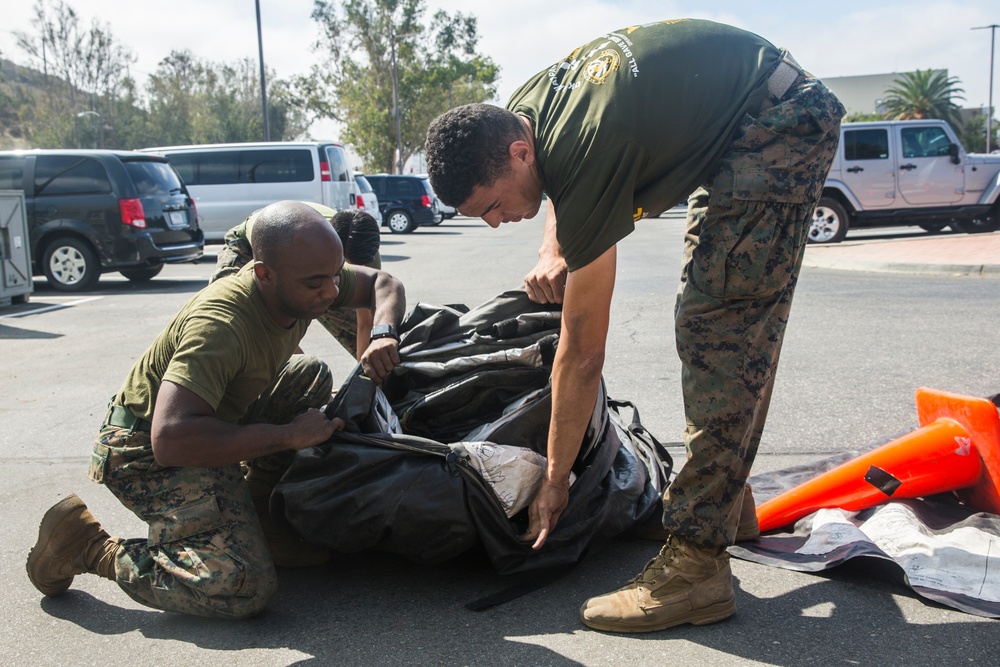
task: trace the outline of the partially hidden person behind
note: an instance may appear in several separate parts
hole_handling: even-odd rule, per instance
[[[209,617],[244,618],[260,612],[277,590],[275,567],[240,462],[264,462],[273,468],[296,451],[322,443],[343,426],[341,419],[329,420],[320,408],[329,402],[333,385],[330,369],[320,359],[293,354],[311,321],[334,306],[373,307],[375,324],[399,322],[405,307],[401,284],[386,273],[345,265],[341,243],[330,224],[315,209],[297,202],[278,202],[260,211],[253,234],[254,261],[230,277],[212,283],[190,299],[134,365],[110,405],[93,450],[88,476],[106,487],[148,526],[148,535],[130,539],[110,537],[79,497],[71,494],[46,512],[26,565],[30,581],[43,594],[55,597],[70,587],[76,574],[91,573],[112,580],[135,601],[152,608]],[[369,347],[370,368],[391,367],[399,357],[393,340]]]
[[[756,523],[751,502],[745,512],[746,485],[768,410],[782,339],[815,205],[835,152],[844,108],[834,95],[786,52],[753,33],[709,21],[681,19],[631,26],[601,35],[537,74],[515,92],[505,108],[478,103],[454,108],[431,123],[426,144],[429,179],[441,200],[494,226],[536,216],[544,192],[549,202],[538,263],[525,278],[525,288],[535,301],[562,303],[561,335],[552,373],[553,401],[548,439],[546,475],[529,508],[529,529],[523,537],[542,549],[572,494],[568,484],[595,400],[603,367],[617,263],[617,245],[643,220],[688,199],[684,262],[674,311],[676,348],[681,360],[687,461],[664,494],[664,546],[639,575],[619,590],[587,600],[579,612],[584,624],[604,631],[639,632],[720,621],[736,610],[727,546],[737,537],[741,515]]]
[[[346,262],[355,266],[364,266],[377,270],[382,268],[380,249],[380,233],[377,221],[367,212],[355,208],[339,211],[315,202],[303,202],[318,212],[331,223],[342,243]],[[369,344],[372,332],[372,312],[370,308],[347,308],[340,307],[329,309],[316,319],[347,351],[360,361]],[[253,228],[259,210],[225,233],[222,249],[218,253],[216,270],[209,282],[234,273],[253,260],[252,241]]]

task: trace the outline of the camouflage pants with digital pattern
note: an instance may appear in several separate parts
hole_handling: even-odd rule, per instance
[[[243,266],[253,260],[252,250],[250,244],[245,237],[236,235],[231,230],[224,236],[224,243],[218,254],[216,271],[210,279],[210,283],[223,277],[237,273]],[[354,357],[357,350],[357,324],[356,311],[352,308],[338,308],[325,312],[317,318],[321,325]]]
[[[767,414],[786,323],[814,209],[837,147],[843,105],[819,81],[807,76],[800,79],[781,100],[769,98],[755,117],[745,117],[731,146],[708,182],[689,197],[684,266],[675,312],[676,345],[682,364],[682,386],[686,419],[685,440],[687,460],[664,495],[664,527],[690,542],[707,546],[729,545],[734,542],[744,485],[754,460]]]
[[[107,487],[129,509],[149,525],[147,538],[126,539],[115,563],[117,584],[134,600],[151,608],[208,617],[245,618],[260,612],[277,590],[276,572],[239,463],[220,467],[161,467],[153,460],[149,433],[104,424],[95,445],[89,476]],[[326,364],[314,358],[296,354],[248,413],[254,423],[285,423],[311,407],[319,408],[330,400],[333,379]]]

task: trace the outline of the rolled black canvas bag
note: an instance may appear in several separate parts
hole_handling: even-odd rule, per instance
[[[527,504],[535,489],[521,487],[521,472],[533,470],[545,454],[551,403],[549,379],[559,335],[560,311],[530,301],[524,292],[511,290],[469,311],[461,306],[416,305],[400,325],[400,365],[379,389],[357,371],[342,385],[332,407],[349,426],[322,445],[298,452],[271,497],[271,513],[286,520],[303,538],[346,554],[376,549],[426,563],[443,562],[481,544],[498,573],[514,573],[576,562],[591,543],[616,535],[661,511],[661,494],[671,472],[670,454],[640,424],[637,410],[629,403],[607,399],[603,384],[576,465],[567,508],[542,549],[535,551],[516,537],[527,528]]]

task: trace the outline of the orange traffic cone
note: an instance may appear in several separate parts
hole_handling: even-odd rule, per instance
[[[918,418],[921,428],[826,472],[758,506],[757,514],[761,532],[787,525],[822,508],[864,509],[885,502],[890,498],[912,498],[952,491],[965,503],[979,510],[1000,514],[1000,416],[992,401],[921,388],[916,393]]]

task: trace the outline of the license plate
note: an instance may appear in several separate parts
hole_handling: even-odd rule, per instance
[[[185,212],[181,211],[173,211],[169,213],[169,222],[172,227],[181,227],[187,225],[187,216]]]

